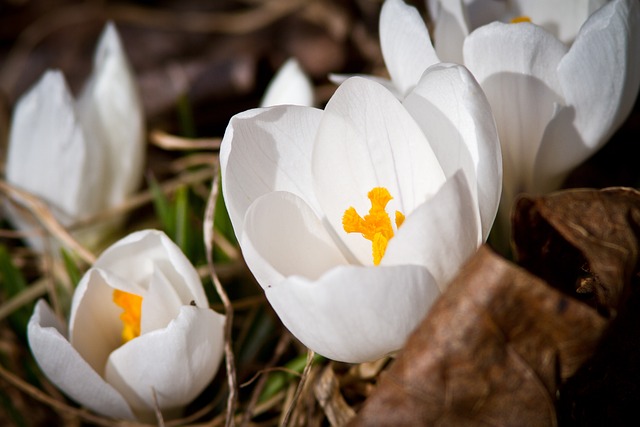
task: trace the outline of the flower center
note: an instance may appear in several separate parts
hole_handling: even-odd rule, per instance
[[[510,21],[510,23],[515,24],[517,23],[530,22],[528,23],[532,22],[530,18],[527,16],[519,16],[512,18]]]
[[[143,298],[137,295],[115,289],[113,293],[113,302],[125,311],[119,316],[123,324],[122,337],[123,344],[140,335],[141,306]]]
[[[384,254],[389,241],[394,235],[394,230],[389,216],[385,209],[387,204],[392,198],[388,190],[383,187],[375,187],[368,193],[368,197],[371,202],[371,207],[368,214],[362,217],[357,213],[354,207],[349,207],[345,212],[342,219],[343,229],[348,233],[361,233],[364,238],[372,242],[372,253],[374,265],[379,265]],[[399,228],[406,217],[399,211],[395,211],[395,218],[396,227]]]

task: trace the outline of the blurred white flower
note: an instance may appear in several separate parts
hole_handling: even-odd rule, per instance
[[[281,67],[268,85],[260,105],[262,107],[266,107],[278,105],[290,105],[313,106],[315,102],[314,97],[313,86],[309,78],[300,67],[298,61],[294,58],[289,58]]]
[[[502,145],[504,165],[503,211],[506,216],[514,198],[521,192],[544,193],[558,189],[568,173],[602,147],[630,113],[636,98],[640,84],[640,3],[636,0],[614,0],[596,11],[583,24],[571,45],[565,44],[544,28],[528,22],[513,24],[495,22],[477,29],[466,38],[464,45],[464,63],[474,75],[482,87],[492,107]]]
[[[429,4],[435,26],[436,49],[440,58],[464,63],[482,86],[492,107],[503,149],[504,177],[501,216],[506,217],[514,199],[521,192],[545,193],[557,189],[570,171],[602,147],[632,110],[640,84],[640,5],[637,0],[585,0],[563,1],[548,0],[499,2],[486,0],[462,1],[431,0]]]
[[[496,128],[486,99],[472,76],[462,66],[432,66],[402,103],[379,83],[357,77],[345,80],[323,110],[308,107],[282,106],[252,110],[233,116],[224,136],[220,152],[223,195],[246,261],[284,325],[309,348],[329,358],[347,362],[371,361],[398,350],[464,261],[476,250],[487,234],[496,213],[500,193],[501,163]]]
[[[100,39],[95,55],[93,72],[77,102],[72,97],[60,71],[48,71],[30,91],[21,97],[15,108],[10,131],[6,170],[6,178],[8,182],[39,197],[48,204],[59,221],[67,227],[81,218],[89,217],[121,203],[138,188],[142,178],[145,150],[144,117],[136,83],[115,28],[112,24],[107,24]],[[16,211],[9,208],[10,217],[17,227],[28,228],[32,225]],[[102,230],[87,231],[83,237],[85,241],[94,242]],[[43,242],[35,238],[29,241],[38,249],[42,250]]]
[[[177,246],[162,231],[144,230],[129,235],[109,247],[83,277],[74,294],[70,316],[68,334],[46,302],[40,299],[28,324],[29,345],[38,364],[49,379],[72,399],[100,414],[116,418],[154,421],[156,403],[166,417],[174,417],[209,384],[216,372],[222,357],[224,317],[210,309],[198,273]]]
[[[569,44],[573,42],[581,27],[591,14],[605,4],[608,0],[512,0],[506,1],[484,0],[427,0],[427,9],[434,25],[434,32],[435,48],[441,60],[450,62],[463,63],[463,45],[465,37],[477,28],[495,21],[506,23],[528,20],[542,27],[564,43]]]

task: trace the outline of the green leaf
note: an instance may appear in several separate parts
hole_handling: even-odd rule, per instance
[[[72,284],[75,286],[78,284],[81,279],[82,275],[72,255],[68,251],[63,248],[60,249],[66,271]]]
[[[17,295],[27,289],[27,283],[19,269],[14,264],[8,251],[4,245],[0,245],[0,279],[0,290],[4,295],[5,299],[9,299]],[[8,318],[9,322],[16,332],[21,338],[25,338],[26,330],[27,325],[33,310],[33,303],[29,303],[13,312]]]
[[[222,233],[222,235],[232,243],[237,243],[237,241],[228,212],[226,205],[223,198],[222,193],[221,187],[219,187],[219,196],[216,201],[214,224],[216,228],[216,231]]]
[[[178,120],[182,135],[188,138],[195,138],[197,135],[193,112],[189,98],[186,94],[183,94],[177,98],[177,108]]]
[[[271,373],[259,398],[259,402],[263,402],[267,400],[289,384],[297,376],[291,373],[280,371]],[[302,373],[306,365],[307,356],[305,353],[304,355],[300,355],[285,364],[284,368],[290,371],[300,374]],[[316,363],[324,359],[322,356],[315,354],[312,363]]]
[[[153,200],[154,208],[163,229],[169,236],[175,236],[175,211],[167,197],[162,191],[157,181],[153,176],[148,176],[149,187]]]
[[[175,215],[175,233],[173,237],[174,241],[182,250],[185,254],[189,254],[189,235],[190,225],[188,219],[188,208],[189,202],[188,187],[182,186],[176,190],[174,209]]]

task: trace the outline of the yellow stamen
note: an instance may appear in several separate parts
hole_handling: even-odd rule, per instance
[[[364,238],[372,242],[372,253],[374,265],[379,265],[384,254],[389,241],[394,235],[391,219],[385,209],[387,204],[392,198],[388,190],[383,187],[375,187],[367,194],[371,202],[371,207],[368,214],[363,218],[358,214],[354,207],[349,207],[345,212],[342,219],[343,229],[348,233],[361,233]],[[396,210],[395,217],[396,227],[400,227],[406,217],[400,212]]]
[[[530,24],[531,20],[528,16],[518,16],[511,19],[510,23],[514,24],[518,23],[529,22]]]
[[[125,311],[119,316],[123,324],[122,338],[123,344],[140,335],[141,306],[143,298],[137,295],[118,290],[114,290],[113,295],[113,302]]]
[[[405,219],[405,215],[400,212],[401,211],[396,211],[395,214],[395,219],[396,227],[399,228],[403,223]]]

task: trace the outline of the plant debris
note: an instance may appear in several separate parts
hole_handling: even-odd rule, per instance
[[[631,365],[640,353],[638,334],[639,317],[632,314],[634,305],[637,313],[638,243],[640,224],[640,193],[631,189],[614,188],[602,190],[573,190],[559,192],[545,197],[523,198],[518,202],[514,215],[514,249],[524,269],[500,257],[485,246],[468,263],[450,285],[409,340],[390,369],[381,375],[379,385],[351,425],[519,425],[525,420],[528,425],[584,424],[591,419],[594,426],[606,421],[605,412],[618,409],[605,394],[614,388],[605,376],[622,379],[621,373],[638,371]],[[625,393],[638,388],[633,381],[626,381]],[[621,371],[611,366],[614,359],[626,368]],[[629,345],[633,356],[626,356],[622,343]],[[623,399],[628,408],[638,397]]]

